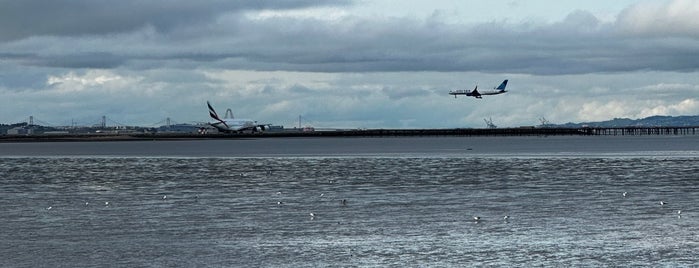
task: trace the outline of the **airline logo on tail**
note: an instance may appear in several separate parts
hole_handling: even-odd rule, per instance
[[[506,93],[506,88],[508,81],[506,78],[499,86],[495,87],[491,90],[478,90],[478,86],[477,86],[472,90],[453,90],[449,92],[449,95],[453,95],[455,98],[459,95],[463,95],[470,96],[476,98],[481,99],[483,95],[495,95],[499,94]]]
[[[503,81],[496,89],[504,92],[507,84],[508,82],[508,80],[507,79]]]
[[[210,124],[215,127],[219,124],[219,123],[229,129],[230,129],[226,122],[219,117],[214,109],[209,102],[210,101],[207,101],[207,105],[209,109],[209,111],[210,117],[218,121],[218,123],[216,123]]]

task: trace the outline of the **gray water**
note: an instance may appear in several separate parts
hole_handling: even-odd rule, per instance
[[[430,138],[312,139],[166,142],[0,144],[0,267],[309,267],[402,266],[417,267],[474,266],[694,266],[699,252],[698,189],[699,157],[696,137],[633,139],[593,139],[569,138],[464,138],[456,139]],[[278,142],[294,149],[275,147]]]

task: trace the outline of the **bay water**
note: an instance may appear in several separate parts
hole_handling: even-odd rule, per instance
[[[521,266],[696,266],[699,249],[699,137],[490,137],[484,138],[460,137],[273,139],[176,141],[40,143],[2,143],[0,149],[0,267],[406,267]]]

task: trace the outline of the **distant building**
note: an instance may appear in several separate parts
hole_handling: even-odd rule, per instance
[[[284,131],[284,127],[282,126],[275,125],[271,125],[270,124],[268,132],[269,131],[270,132],[280,132]]]
[[[202,126],[193,125],[189,124],[174,124],[176,125],[162,126],[161,126],[157,128],[157,132],[162,133],[199,133]]]
[[[21,127],[15,127],[8,130],[7,129],[7,134],[10,135],[29,135],[34,134],[34,133],[33,129],[29,128]]]
[[[42,134],[46,135],[66,135],[71,134],[67,131],[47,131]]]

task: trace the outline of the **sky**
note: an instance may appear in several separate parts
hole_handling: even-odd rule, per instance
[[[56,0],[0,0],[0,124],[26,122],[31,115],[38,124],[53,126],[86,125],[98,124],[105,115],[109,125],[160,126],[169,117],[172,123],[208,122],[207,99],[222,115],[229,107],[236,117],[292,128],[300,124],[321,128],[483,128],[487,118],[500,127],[537,126],[543,117],[550,123],[603,121],[615,118],[642,118],[655,115],[699,115],[699,19],[699,0],[546,1],[542,0],[450,0],[287,0],[283,1],[171,0]],[[448,96],[450,90],[494,87],[509,78],[508,93],[481,99]]]

